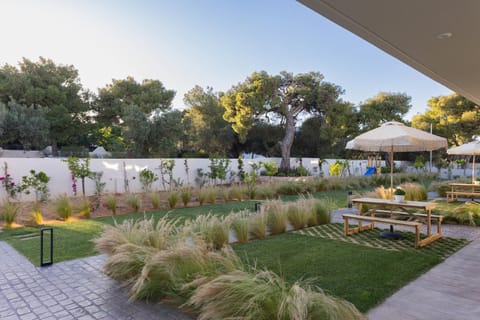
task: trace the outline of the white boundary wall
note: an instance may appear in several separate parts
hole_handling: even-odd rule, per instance
[[[134,193],[142,191],[138,176],[141,169],[148,168],[160,176],[159,166],[162,159],[90,159],[90,171],[103,172],[102,181],[106,183],[105,193],[122,193],[126,192],[124,175],[128,180],[128,190]],[[54,197],[62,193],[73,196],[71,175],[66,162],[61,158],[0,158],[0,176],[4,175],[3,171],[4,161],[8,166],[8,171],[16,184],[20,183],[22,176],[28,176],[30,170],[43,171],[51,178],[49,184],[50,195]],[[185,159],[171,159],[176,162],[172,173],[175,180],[179,179],[186,185],[194,185],[197,174],[197,169],[202,168],[204,173],[209,172],[210,159]],[[358,176],[363,175],[367,167],[367,160],[350,160],[350,174]],[[318,158],[301,158],[302,165],[314,176],[319,176],[318,163]],[[273,161],[279,166],[281,158],[259,158],[257,159],[244,159],[244,171],[248,173],[251,169],[250,163]],[[328,177],[330,165],[338,159],[328,159],[322,166],[323,176]],[[91,196],[94,192],[94,182],[90,179],[85,179],[86,194]],[[238,160],[232,158],[228,169],[236,174],[238,170]],[[300,158],[291,158],[291,168],[300,166]],[[153,186],[153,190],[163,190],[160,178]],[[78,178],[77,183],[77,195],[82,195],[81,182]],[[406,169],[408,162],[395,161],[397,166],[402,166]],[[32,200],[33,196],[21,195],[20,200]],[[4,189],[0,187],[0,198],[4,198],[6,194]],[[187,160],[189,171],[188,178],[185,168],[185,160]],[[233,182],[230,174],[228,182]],[[382,165],[386,164],[382,160]]]

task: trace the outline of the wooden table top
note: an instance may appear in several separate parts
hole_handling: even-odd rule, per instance
[[[400,201],[391,200],[376,198],[355,198],[357,199],[352,199],[352,203],[365,204],[383,205],[388,206],[398,207],[411,208],[415,208],[419,209],[428,210],[435,208],[436,204],[434,202],[414,201],[404,201],[400,202]]]
[[[450,186],[467,187],[476,187],[480,188],[480,184],[463,183],[449,183]]]

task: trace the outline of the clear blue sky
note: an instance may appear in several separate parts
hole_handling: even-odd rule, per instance
[[[213,87],[216,91],[223,91],[242,81],[254,71],[265,70],[273,75],[283,70],[296,73],[315,71],[321,72],[327,80],[343,87],[346,92],[342,99],[358,104],[381,91],[406,93],[412,97],[413,108],[406,119],[419,112],[424,112],[429,97],[450,94],[450,90],[428,78],[293,0],[118,0],[41,0],[2,0],[0,4],[2,41],[0,53],[0,63],[16,64],[23,57],[35,60],[40,56],[51,58],[57,63],[74,65],[78,69],[84,86],[95,91],[115,79],[122,79],[129,75],[140,81],[145,78],[159,79],[166,87],[178,91],[173,106],[183,108],[183,94],[196,85]]]

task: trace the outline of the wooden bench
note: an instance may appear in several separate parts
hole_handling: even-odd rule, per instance
[[[370,230],[374,228],[374,223],[381,223],[393,225],[398,225],[410,227],[415,227],[415,247],[418,247],[420,242],[420,230],[422,226],[422,222],[400,220],[384,218],[351,214],[343,214],[344,224],[344,231],[345,237],[365,230]],[[359,223],[357,227],[350,228],[349,223],[349,219],[358,221]],[[370,224],[364,226],[360,223],[363,221],[370,222]]]
[[[427,214],[420,213],[414,212],[416,213],[410,213],[402,211],[388,210],[384,210],[372,209],[368,212],[372,215],[373,215],[377,213],[384,214],[389,214],[391,217],[395,215],[413,217],[426,221],[428,218]],[[431,214],[430,216],[431,220],[435,220],[437,225],[437,233],[441,233],[441,226],[443,218],[443,217],[444,216]]]
[[[480,193],[479,192],[463,191],[447,191],[446,194],[446,198],[447,202],[454,202],[458,200],[458,196],[473,197],[480,197]]]

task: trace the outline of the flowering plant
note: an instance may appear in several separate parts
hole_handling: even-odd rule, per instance
[[[6,192],[8,197],[12,198],[16,198],[17,194],[20,190],[19,186],[16,185],[11,176],[8,172],[8,166],[6,162],[4,162],[4,168],[3,166],[4,176],[0,178],[0,180],[3,187]]]

